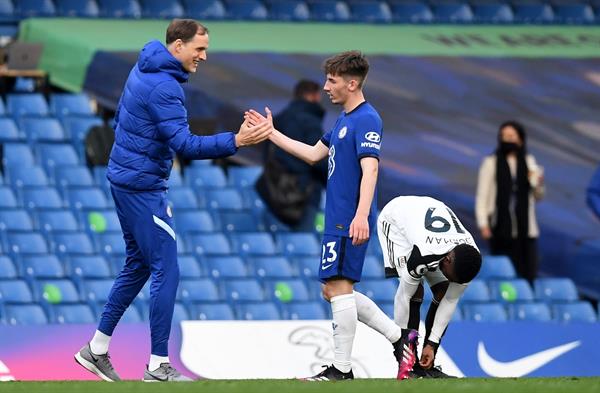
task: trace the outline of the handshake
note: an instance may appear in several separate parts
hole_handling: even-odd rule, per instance
[[[265,107],[266,117],[252,109],[244,113],[244,121],[241,125],[238,132],[235,136],[236,147],[240,147],[252,145],[260,143],[269,138],[274,131],[272,114],[268,107]]]

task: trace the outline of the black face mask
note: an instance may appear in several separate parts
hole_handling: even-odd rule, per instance
[[[500,145],[500,151],[505,154],[514,153],[512,152],[517,152],[520,150],[520,146],[518,144],[511,142],[501,142]]]

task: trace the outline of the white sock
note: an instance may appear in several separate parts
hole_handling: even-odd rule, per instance
[[[162,363],[170,363],[169,358],[168,356],[160,356],[151,354],[150,359],[148,366],[148,370],[150,371],[154,371],[159,368]]]
[[[385,336],[393,344],[401,338],[401,328],[382,311],[371,299],[359,292],[354,291],[358,320]]]
[[[103,333],[98,330],[97,329],[90,343],[90,349],[93,354],[99,355],[103,355],[107,353],[109,348],[111,337]]]
[[[351,353],[358,319],[355,298],[354,294],[346,294],[333,297],[330,300],[333,316],[333,321],[334,355],[333,365],[340,371],[345,373],[351,371]]]

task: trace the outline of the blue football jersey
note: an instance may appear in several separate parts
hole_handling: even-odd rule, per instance
[[[382,121],[376,110],[368,102],[364,102],[349,113],[342,112],[333,128],[322,137],[321,141],[329,148],[328,167],[328,178],[326,192],[325,223],[324,233],[330,235],[349,236],[349,227],[355,215],[359,200],[360,186],[362,171],[360,164],[360,159],[367,157],[379,158],[382,134]],[[369,225],[372,231],[376,220],[376,205],[377,195],[375,192],[369,215]]]

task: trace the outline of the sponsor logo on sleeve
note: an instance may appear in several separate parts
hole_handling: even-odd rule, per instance
[[[365,148],[369,148],[380,149],[380,144],[381,138],[379,133],[375,131],[370,131],[365,134],[365,138],[367,141],[361,143],[361,147]]]

